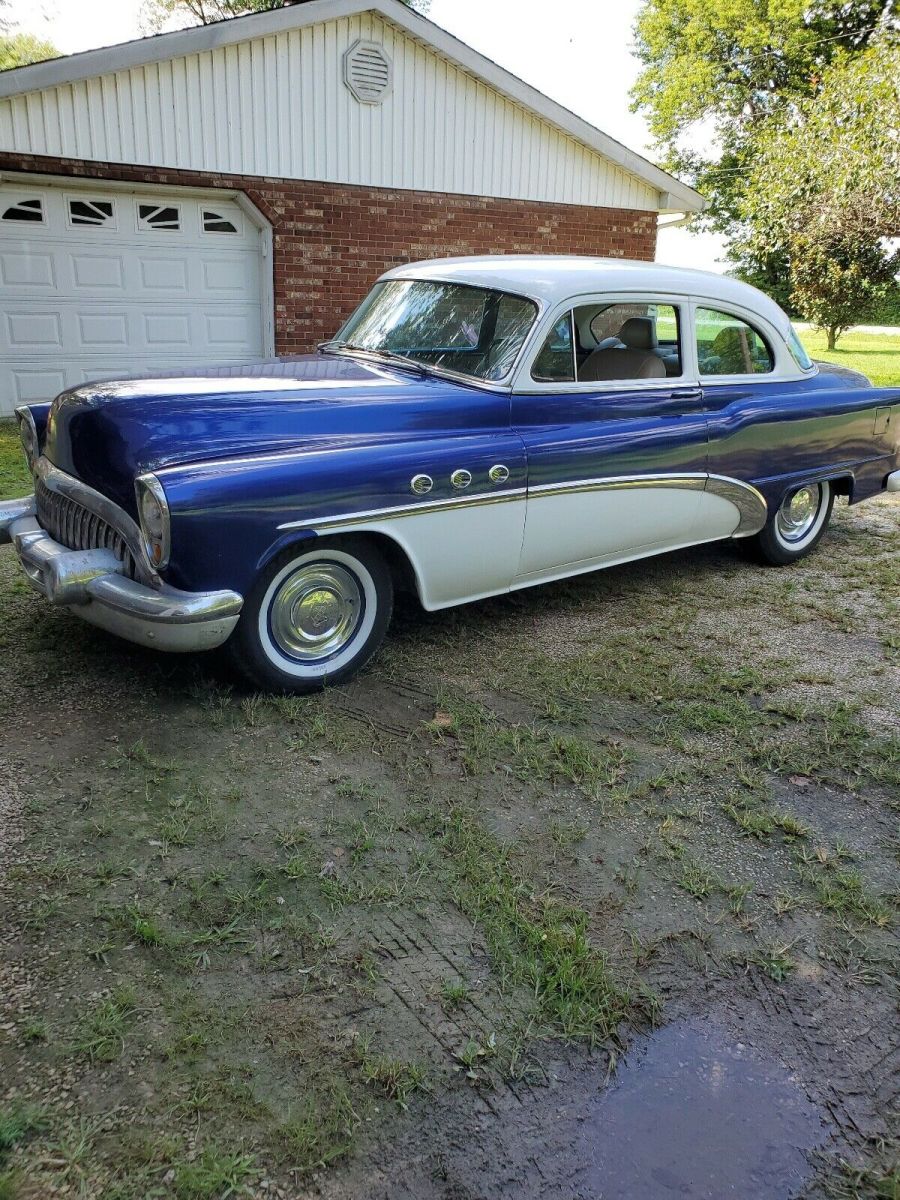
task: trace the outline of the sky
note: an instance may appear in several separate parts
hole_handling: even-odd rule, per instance
[[[534,0],[432,0],[428,17],[483,54],[638,153],[652,156],[651,142],[644,118],[630,111],[628,93],[640,66],[631,52],[633,22],[641,0],[554,0],[552,7]],[[21,29],[52,41],[62,52],[69,53],[140,37],[142,0],[9,0],[8,15]],[[664,262],[721,271],[725,269],[721,240],[713,235],[695,234],[683,229],[660,230],[657,257]]]

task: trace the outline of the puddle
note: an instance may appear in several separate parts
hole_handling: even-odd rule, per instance
[[[782,1065],[764,1059],[749,1047],[735,1042],[717,1025],[691,1019],[666,1026],[641,1045],[634,1047],[618,1070],[612,1085],[598,1096],[579,1131],[576,1155],[580,1159],[579,1184],[593,1200],[663,1200],[685,1196],[691,1200],[789,1200],[812,1172],[805,1152],[821,1144],[829,1130],[795,1078]]]

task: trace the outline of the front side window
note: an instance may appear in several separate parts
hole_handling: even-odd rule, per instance
[[[608,382],[663,379],[682,375],[682,359],[679,309],[671,304],[637,300],[625,302],[584,304],[572,309],[555,323],[533,363],[532,376],[536,381],[555,382]]]
[[[420,280],[390,280],[378,284],[344,326],[333,343],[324,344],[339,348],[401,355],[421,364],[434,366],[488,381],[500,380],[510,372],[538,311],[533,301],[503,292],[466,285]]]
[[[759,332],[747,323],[734,315],[711,309],[698,307],[696,311],[696,333],[699,370],[701,376],[744,375],[772,372],[774,366],[774,358],[768,344]]]

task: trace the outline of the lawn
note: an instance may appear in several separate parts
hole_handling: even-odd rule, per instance
[[[827,351],[825,334],[819,331],[807,330],[800,331],[801,339],[813,358],[826,360],[862,372],[877,386],[900,386],[900,328],[893,334],[870,334],[850,332],[840,336],[835,351]]]
[[[165,657],[125,645],[45,603],[26,586],[8,548],[0,549],[0,924],[0,1197],[209,1200],[230,1196],[437,1200],[451,1196],[559,1197],[583,1194],[584,1129],[620,1051],[657,1024],[699,1014],[741,1047],[787,1068],[821,1116],[821,1156],[810,1164],[803,1194],[865,1198],[897,1194],[888,1114],[895,1081],[900,766],[898,610],[900,503],[888,497],[851,509],[840,506],[823,550],[790,570],[754,568],[729,543],[680,553],[440,614],[401,607],[383,653],[353,686],[306,700],[267,697],[244,690],[215,656]],[[0,426],[4,489],[24,486],[12,426]]]

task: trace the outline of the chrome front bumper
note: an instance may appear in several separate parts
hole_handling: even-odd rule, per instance
[[[11,543],[32,586],[54,604],[67,608],[92,624],[133,642],[171,652],[189,652],[213,648],[225,642],[238,622],[243,600],[238,593],[226,590],[210,592],[188,592],[163,584],[157,588],[133,581],[122,574],[123,563],[111,550],[71,550],[55,541],[37,522],[34,496],[0,503],[0,545]]]

